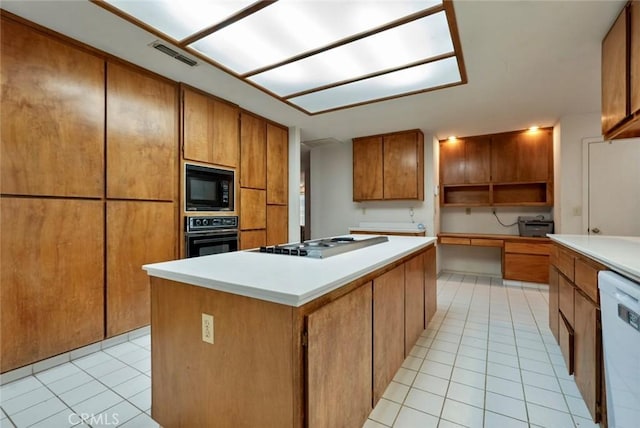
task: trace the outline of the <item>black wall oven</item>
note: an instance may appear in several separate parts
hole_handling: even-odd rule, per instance
[[[185,217],[185,241],[186,257],[188,258],[230,252],[238,250],[238,218],[235,216],[223,217]]]
[[[191,164],[186,163],[185,168],[185,211],[234,211],[234,171],[215,168]]]

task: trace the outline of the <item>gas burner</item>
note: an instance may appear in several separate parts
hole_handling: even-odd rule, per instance
[[[298,256],[305,256],[315,258],[323,258],[347,252],[388,241],[386,236],[375,237],[358,240],[352,237],[341,237],[329,238],[303,242],[298,244],[290,244],[271,246],[263,246],[256,250],[262,253]]]

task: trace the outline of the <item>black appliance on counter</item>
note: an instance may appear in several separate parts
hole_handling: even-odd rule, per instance
[[[534,217],[520,216],[518,218],[518,223],[519,235],[522,237],[545,237],[549,233],[553,233],[554,229],[554,222],[551,220],[545,220],[539,216]]]
[[[233,170],[227,170],[192,164],[185,164],[185,211],[234,211],[234,185],[235,175]]]
[[[299,243],[294,243],[271,246],[263,246],[254,251],[264,253],[317,258],[325,258],[389,241],[387,236],[377,236],[369,238],[358,239],[348,236],[342,237],[326,238],[306,241]]]
[[[238,250],[238,216],[195,216],[195,217],[185,217],[185,241],[186,257],[188,258],[230,252]]]

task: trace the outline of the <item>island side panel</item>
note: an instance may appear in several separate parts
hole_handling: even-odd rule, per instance
[[[165,428],[207,426],[219,428],[256,427],[292,427],[294,423],[293,414],[294,391],[293,368],[293,311],[292,307],[152,277],[151,285],[152,395],[152,417]],[[214,345],[202,341],[202,313],[214,315]]]

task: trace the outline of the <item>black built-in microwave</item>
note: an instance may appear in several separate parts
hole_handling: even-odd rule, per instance
[[[185,164],[185,210],[190,212],[199,211],[234,211],[234,171],[191,164]]]

